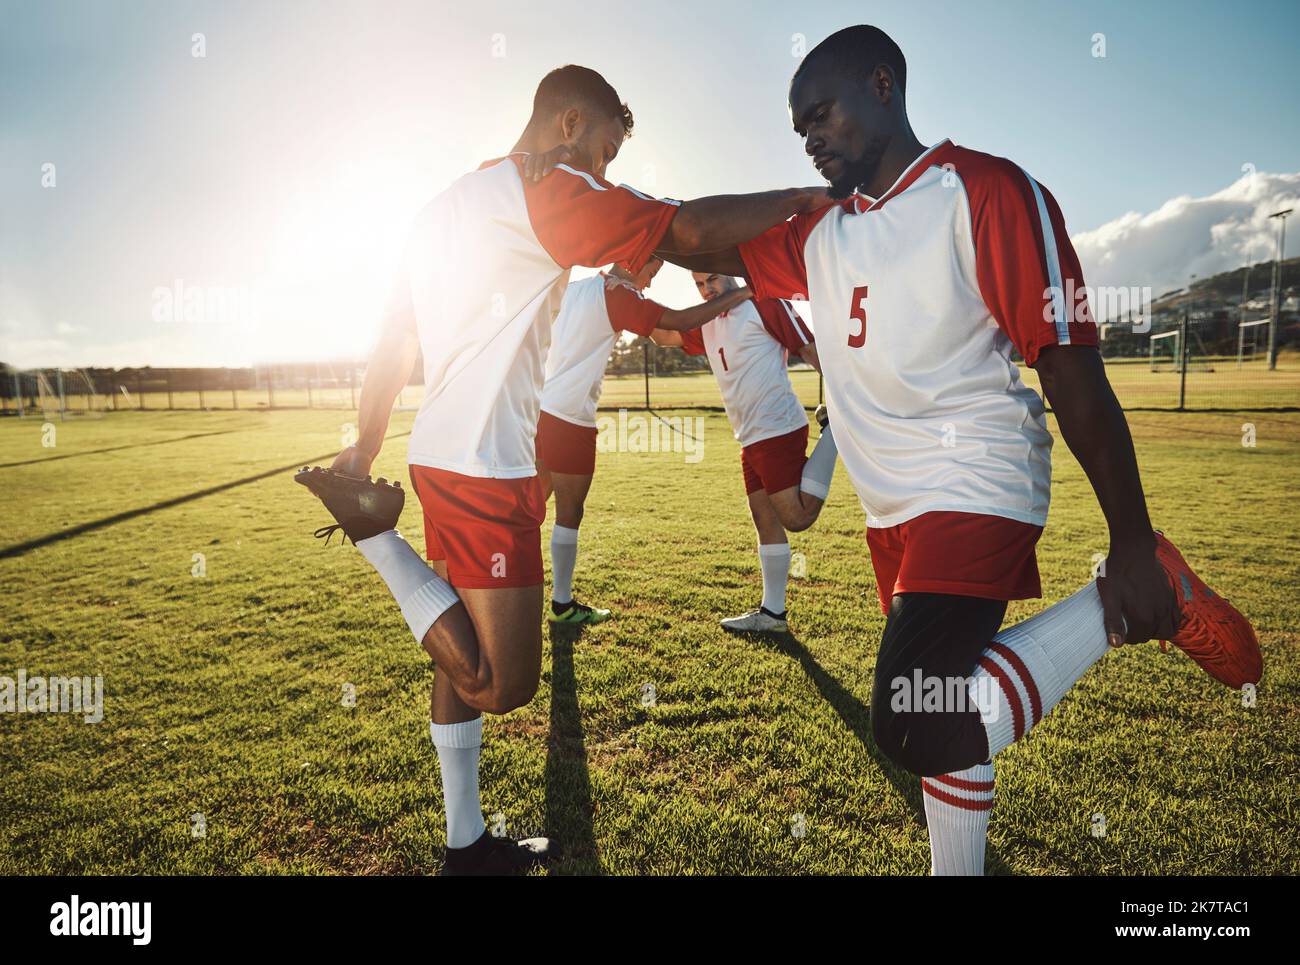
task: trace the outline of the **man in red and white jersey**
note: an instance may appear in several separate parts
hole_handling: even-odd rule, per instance
[[[875,740],[893,761],[922,776],[934,874],[981,874],[993,785],[992,757],[1030,730],[1110,647],[1157,638],[1173,640],[1215,678],[1236,687],[1259,680],[1263,665],[1254,632],[1245,618],[1198,579],[1171,543],[1152,530],[1128,425],[1105,375],[1079,264],[1053,195],[1015,163],[942,141],[927,148],[914,136],[905,108],[906,63],[897,45],[878,28],[857,25],[835,33],[810,53],[792,78],[789,103],[794,129],[839,203],[793,219],[732,250],[676,261],[688,267],[747,276],[758,298],[808,296],[815,310],[828,403],[847,470],[867,513],[867,538],[886,620],[870,709]],[[1101,579],[1024,623],[999,631],[1008,600],[1040,596],[1035,546],[1049,511],[1051,441],[1040,397],[1020,380],[1012,349],[1037,371],[1064,438],[1091,482],[1110,529],[1110,550]],[[938,712],[909,689],[918,680],[958,699]]]
[[[505,713],[532,700],[540,676],[542,579],[540,531],[545,506],[536,472],[534,441],[551,327],[573,266],[621,265],[638,272],[656,250],[678,254],[729,248],[792,215],[825,204],[825,189],[795,189],[676,202],[656,199],[602,178],[632,128],[632,114],[599,73],[570,65],[547,74],[536,91],[531,118],[510,155],[486,162],[450,185],[417,214],[377,348],[370,361],[360,403],[358,443],[339,454],[331,473],[300,474],[389,586],[409,626],[437,666],[431,702],[431,735],[439,756],[447,814],[447,873],[514,871],[551,856],[546,839],[517,842],[485,833],[478,795],[478,762],[483,712]],[[393,503],[365,477],[383,441],[394,398],[422,352],[426,392],[412,430],[408,453],[412,482],[423,508],[429,568],[395,530],[397,513],[377,510]]]
[[[560,623],[599,623],[611,617],[610,611],[576,601],[572,588],[578,550],[579,528],[594,474],[597,446],[597,411],[606,365],[617,338],[624,331],[647,337],[657,330],[685,334],[751,297],[748,287],[735,289],[724,298],[682,310],[666,308],[641,294],[663,265],[661,258],[653,257],[635,274],[616,264],[609,272],[569,284],[553,328],[552,345],[548,356],[536,440],[537,467],[545,494],[555,493],[556,514],[550,543],[553,587],[550,621]]]
[[[742,449],[741,463],[748,503],[757,534],[763,593],[759,608],[720,621],[723,628],[733,632],[787,632],[786,595],[791,559],[787,530],[803,531],[817,519],[828,493],[836,461],[836,443],[820,409],[818,415],[823,431],[812,453],[807,458],[808,418],[791,385],[787,365],[791,351],[817,368],[819,364],[814,336],[786,300],[747,301],[724,312],[699,329],[679,333],[657,332],[652,336],[658,344],[679,346],[689,354],[705,356],[717,381],[733,432]],[[697,272],[692,275],[706,304],[729,298],[739,288],[733,276]]]

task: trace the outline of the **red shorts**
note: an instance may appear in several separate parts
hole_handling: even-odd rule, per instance
[[[540,528],[546,513],[540,480],[535,476],[511,479],[472,477],[430,467],[413,465],[409,467],[412,484],[423,510],[427,559],[446,561],[448,580],[456,588],[502,588],[531,586],[543,583]]]
[[[538,421],[536,437],[536,457],[545,470],[565,474],[594,475],[597,447],[598,428],[578,425],[542,410]]]
[[[759,441],[742,449],[742,466],[747,496],[761,489],[770,494],[800,485],[805,460],[809,428],[805,426],[789,433]]]
[[[909,592],[927,592],[1001,600],[1029,599],[1042,596],[1035,549],[1043,527],[993,515],[941,511],[925,513],[891,528],[867,528],[867,539],[882,608],[887,614],[893,594]]]

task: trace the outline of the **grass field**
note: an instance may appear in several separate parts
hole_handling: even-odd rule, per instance
[[[43,447],[39,420],[0,419],[0,580],[0,674],[104,675],[105,720],[92,725],[71,714],[0,714],[0,873],[433,873],[442,843],[441,804],[426,719],[430,668],[380,582],[352,547],[322,546],[310,532],[327,521],[321,508],[289,479],[292,468],[336,453],[347,412],[128,412],[58,424],[54,448]],[[703,420],[704,459],[691,465],[676,453],[603,453],[588,508],[577,582],[580,595],[618,610],[618,619],[578,635],[548,635],[541,690],[531,705],[485,726],[483,806],[513,833],[547,828],[569,849],[560,873],[926,873],[929,859],[918,782],[886,764],[870,740],[867,701],[882,622],[862,534],[862,513],[841,470],[818,526],[791,539],[808,570],[791,584],[792,637],[768,641],[726,637],[716,619],[756,605],[761,587],[735,446],[721,413],[690,413]],[[1300,413],[1130,414],[1154,517],[1204,575],[1255,620],[1267,662],[1255,707],[1210,680],[1179,652],[1139,646],[1108,655],[1029,738],[998,757],[998,797],[990,829],[989,870],[1006,874],[1300,873],[1296,792],[1300,721],[1297,483],[1300,478]],[[1053,509],[1040,556],[1046,598],[1056,601],[1088,579],[1093,553],[1105,550],[1103,521],[1077,464],[1058,444]],[[402,478],[409,413],[398,413],[375,473]],[[413,502],[403,517],[408,538],[423,543]],[[1013,604],[1008,619],[1023,619],[1043,604]],[[1093,814],[1105,815],[1106,837],[1091,836]],[[1256,446],[1243,447],[1243,423],[1254,424]],[[194,814],[202,814],[206,836],[193,835]]]

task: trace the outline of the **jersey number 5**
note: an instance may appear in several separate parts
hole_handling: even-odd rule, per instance
[[[852,348],[861,348],[866,342],[866,328],[867,324],[865,304],[868,293],[868,286],[855,287],[852,297],[850,317],[860,322],[860,328],[858,332],[849,334],[847,345]]]

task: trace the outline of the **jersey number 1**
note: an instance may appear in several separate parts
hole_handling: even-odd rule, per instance
[[[724,348],[720,346],[718,350],[721,362],[725,371],[729,371],[725,356]]]
[[[868,286],[855,287],[852,296],[850,317],[860,322],[860,330],[856,333],[850,333],[847,345],[852,348],[859,348],[865,345],[867,321],[866,316],[865,301],[868,295]]]

